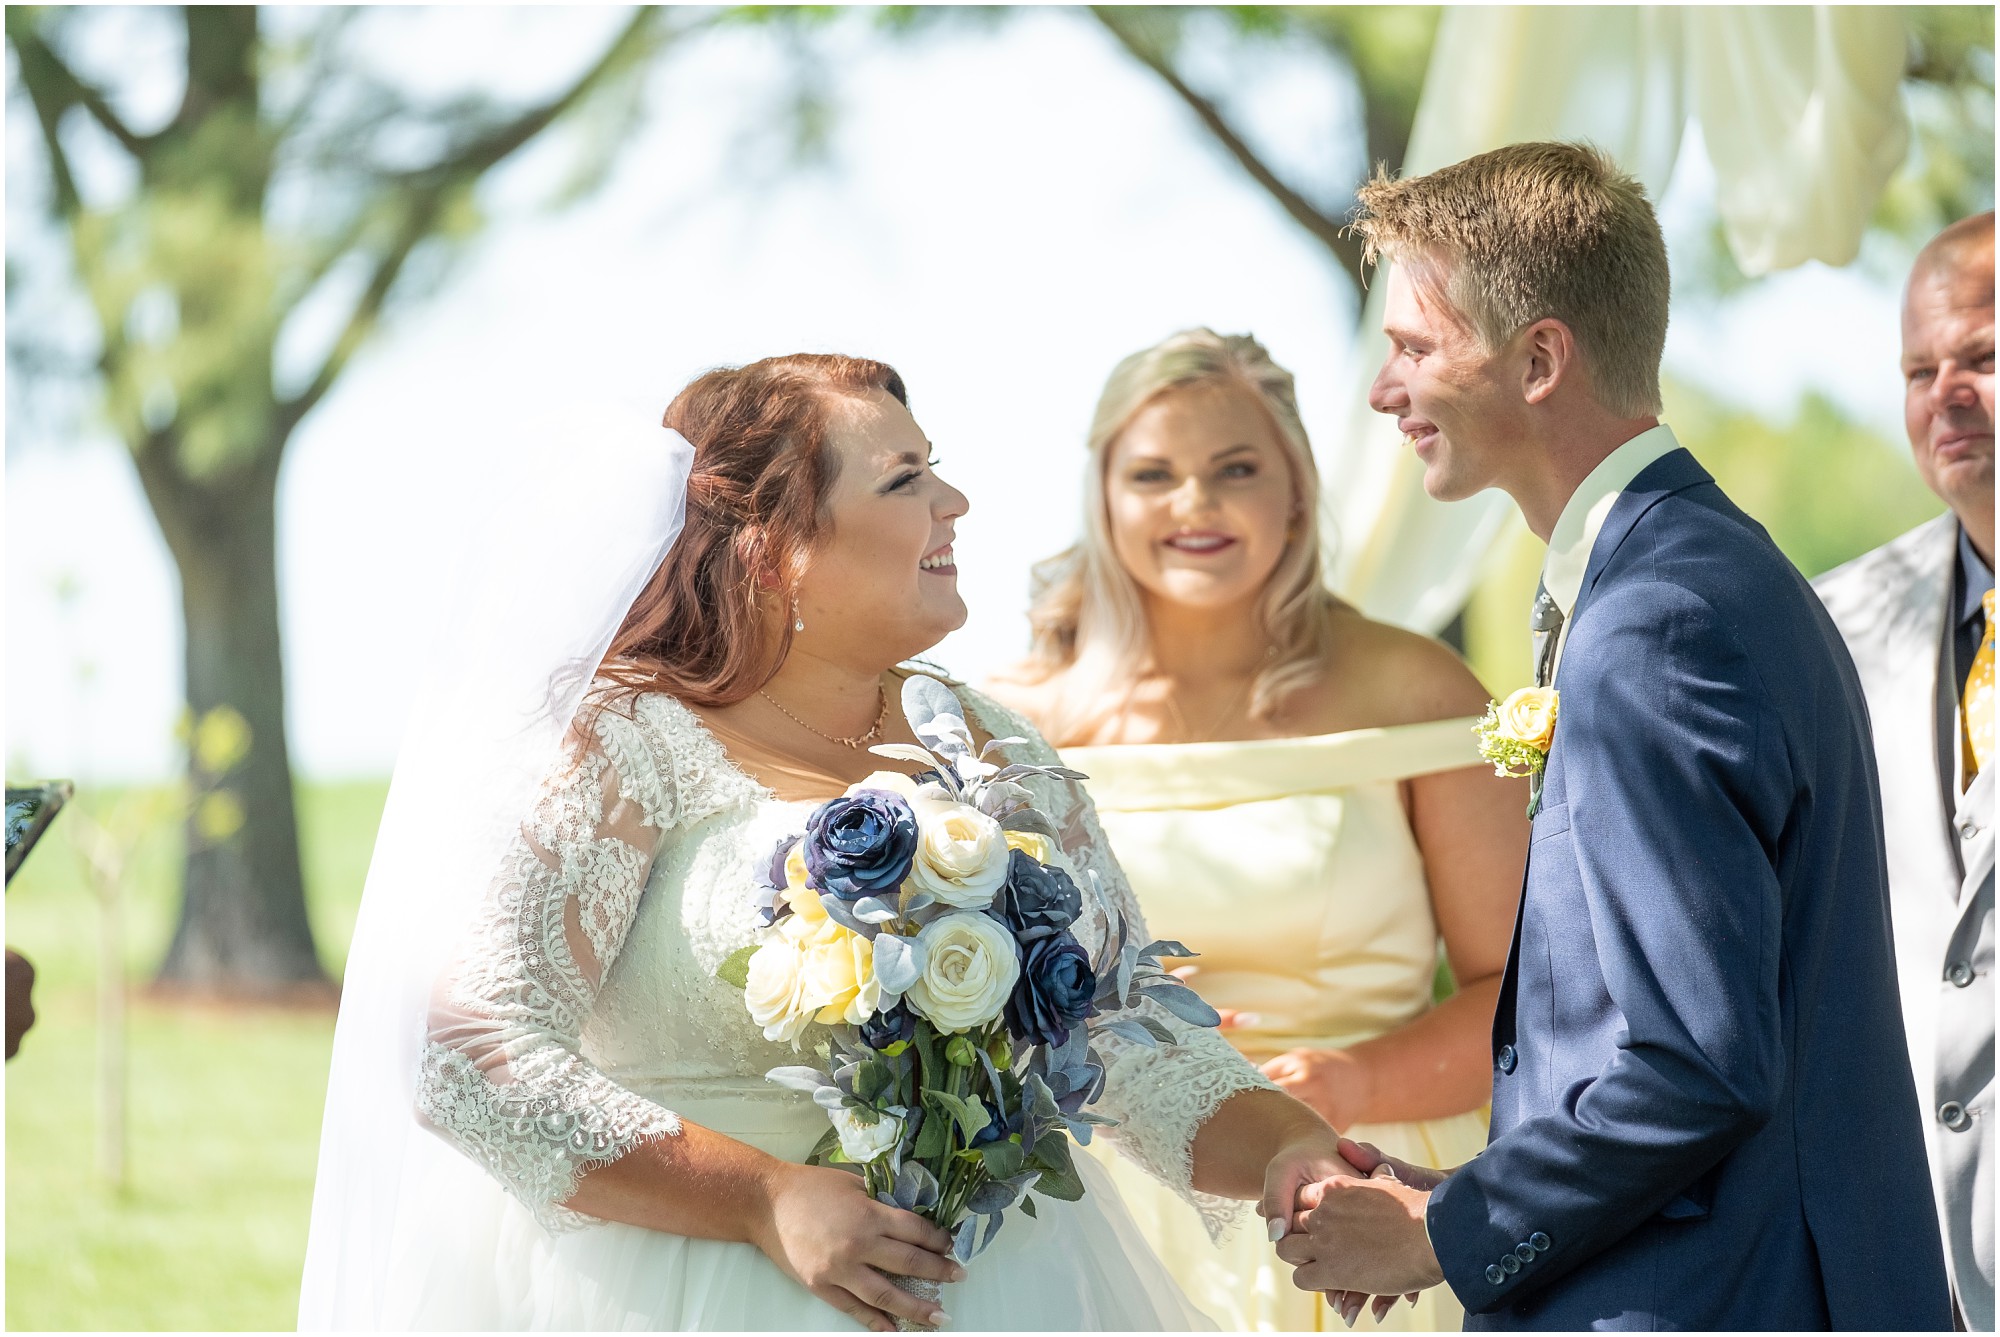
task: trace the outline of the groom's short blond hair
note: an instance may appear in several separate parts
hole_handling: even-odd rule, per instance
[[[1383,171],[1361,188],[1352,225],[1371,263],[1388,257],[1410,264],[1413,280],[1440,291],[1490,352],[1539,319],[1554,318],[1570,327],[1599,403],[1624,417],[1643,417],[1660,412],[1659,371],[1668,321],[1670,281],[1665,241],[1643,187],[1604,153],[1588,145],[1542,142],[1505,146],[1424,175],[1393,180]]]

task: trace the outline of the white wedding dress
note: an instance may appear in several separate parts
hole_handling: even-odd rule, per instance
[[[399,1216],[381,1313],[384,1326],[462,1329],[855,1329],[851,1320],[807,1293],[751,1245],[693,1239],[587,1217],[563,1206],[581,1172],[693,1123],[800,1161],[828,1125],[810,1098],[764,1081],[767,1069],[798,1061],[789,1047],[767,1042],[749,1020],[740,991],[713,978],[724,958],[756,937],[753,876],[781,834],[798,831],[813,804],[780,801],[738,769],[697,717],[669,696],[650,693],[594,716],[588,753],[550,779],[433,1004],[416,1103],[435,1131],[466,1154],[413,1160],[419,1211]],[[1210,1326],[1141,1238],[1104,1171],[1088,1156],[1077,1157],[1088,1191],[1081,1203],[1038,1200],[1039,1220],[1014,1211],[996,1241],[941,1298],[957,1329],[1184,1329]],[[1106,1134],[1137,1164],[1193,1201],[1219,1229],[1238,1206],[1191,1192],[1189,1149],[1195,1131],[1227,1096],[1270,1085],[1217,1034],[1154,1012],[1183,1042],[1158,1050],[1102,1037],[1109,1082],[1097,1111],[1122,1121]],[[1062,782],[1030,781],[1076,866],[1089,870],[1142,935],[1141,917],[1083,792]],[[1056,764],[1056,754],[1017,716],[978,694],[959,689],[974,724],[997,737],[1022,736],[1009,759]],[[1094,953],[1101,945],[1104,914],[1088,902],[1076,933]]]

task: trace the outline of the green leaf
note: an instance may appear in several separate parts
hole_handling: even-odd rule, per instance
[[[1083,1185],[1074,1165],[1070,1140],[1066,1133],[1053,1132],[1037,1141],[1034,1154],[1028,1164],[1042,1171],[1043,1176],[1034,1190],[1064,1201],[1076,1201],[1083,1195]]]
[[[1038,1214],[1031,1196],[1025,1196],[1018,1205],[1020,1209],[1031,1219],[1037,1218]]]
[[[878,1060],[868,1060],[859,1065],[854,1080],[854,1093],[858,1099],[872,1104],[892,1083],[893,1077],[888,1065]]]
[[[966,1099],[943,1090],[927,1089],[923,1093],[926,1101],[931,1102],[957,1122],[964,1142],[969,1144],[991,1120],[983,1103]]]
[[[747,988],[750,958],[760,949],[754,944],[740,948],[729,956],[716,970],[717,979],[738,989]]]
[[[994,1179],[1007,1179],[1021,1172],[1026,1163],[1026,1157],[1018,1143],[1004,1139],[980,1147],[977,1152],[983,1159],[987,1174]]]
[[[806,1160],[806,1164],[821,1165],[829,1163],[829,1158],[837,1153],[839,1145],[838,1131],[830,1127],[815,1145]]]
[[[947,1148],[950,1123],[947,1117],[933,1111],[928,1113],[917,1135],[910,1154],[917,1159],[929,1162],[943,1156]]]

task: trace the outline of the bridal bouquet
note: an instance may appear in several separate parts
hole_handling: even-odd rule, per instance
[[[976,751],[958,699],[936,679],[915,675],[905,682],[901,702],[914,733],[930,746],[883,745],[871,751],[931,768],[916,778],[880,771],[811,813],[803,832],[780,841],[762,875],[763,940],[725,961],[718,977],[744,988],[749,1015],[769,1039],[811,1049],[818,1063],[774,1069],[769,1080],[811,1093],[832,1124],[808,1160],[852,1168],[878,1199],[921,1214],[953,1234],[956,1258],[965,1262],[993,1241],[1009,1208],[1035,1215],[1034,1195],[1072,1201],[1084,1194],[1070,1147],[1110,1120],[1089,1111],[1106,1078],[1092,1038],[1107,1031],[1146,1045],[1175,1043],[1171,1030],[1134,1008],[1146,996],[1194,1025],[1216,1025],[1217,1014],[1160,966],[1160,957],[1194,955],[1176,942],[1130,942],[1126,924],[1087,878],[1109,922],[1103,951],[1094,960],[1072,932],[1084,895],[1057,844],[1056,831],[1019,781],[1034,774],[1078,781],[1082,774],[1057,767],[994,764],[986,758],[1021,739],[998,739]]]

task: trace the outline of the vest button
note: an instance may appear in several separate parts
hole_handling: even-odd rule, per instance
[[[1974,972],[1968,963],[1961,961],[1952,963],[1948,969],[1946,977],[1951,984],[1959,988],[1969,987],[1974,978]]]
[[[1951,1131],[1962,1131],[1971,1125],[1972,1120],[1969,1113],[1961,1103],[1954,1101],[1947,1101],[1938,1109],[1938,1119]]]
[[[1502,1074],[1511,1074],[1515,1071],[1518,1061],[1517,1050],[1510,1044],[1503,1046],[1497,1057],[1497,1065]]]

